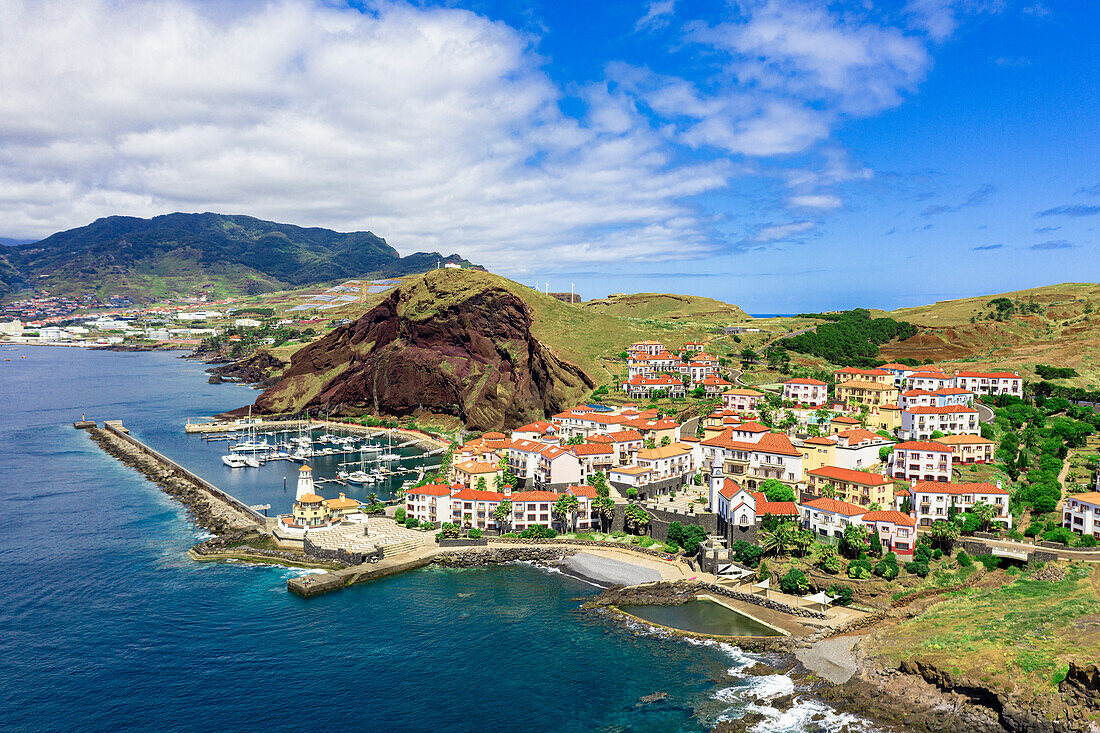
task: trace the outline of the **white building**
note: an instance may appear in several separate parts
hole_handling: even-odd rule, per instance
[[[1017,372],[957,372],[955,374],[955,382],[954,386],[981,395],[987,394],[994,395],[1002,394],[1023,397],[1022,379]]]
[[[976,408],[959,405],[941,407],[925,406],[916,406],[903,409],[901,413],[901,437],[908,440],[925,440],[930,438],[934,432],[938,431],[944,434],[980,435],[979,414]]]
[[[947,482],[951,479],[952,453],[950,446],[930,441],[908,441],[896,444],[889,458],[889,475],[894,478],[915,481],[926,481]]]
[[[234,325],[238,327],[259,327],[263,324],[260,320],[248,318],[236,318],[234,321]]]
[[[813,407],[819,407],[825,404],[828,398],[828,385],[824,381],[808,378],[796,378],[783,384],[783,399],[793,401],[797,403]]]
[[[1068,496],[1063,505],[1063,526],[1080,534],[1091,535],[1100,540],[1100,492],[1094,491]]]
[[[910,490],[911,511],[920,526],[929,526],[935,521],[948,519],[952,507],[960,512],[967,511],[975,504],[980,502],[994,507],[997,511],[993,520],[1011,529],[1012,516],[1009,512],[1009,492],[997,484],[981,483],[956,484],[930,481],[914,482]]]
[[[820,498],[805,503],[800,506],[800,512],[803,526],[811,530],[819,540],[829,540],[838,541],[843,535],[844,529],[849,526],[857,526],[861,524],[863,516],[867,513],[867,509],[852,503],[830,498]]]
[[[723,406],[726,409],[736,410],[742,412],[754,411],[763,398],[763,393],[752,389],[742,388],[733,388],[723,392],[721,397]]]
[[[18,336],[22,335],[24,329],[24,325],[19,319],[5,322],[0,322],[0,335],[13,336]]]
[[[765,427],[760,433],[753,422],[725,430],[719,435],[702,441],[697,445],[705,468],[722,467],[723,474],[753,490],[766,479],[773,478],[793,487],[803,480],[803,455],[784,433],[769,433]]]
[[[934,371],[913,372],[905,378],[905,385],[907,390],[923,390],[932,391],[955,386],[955,379],[954,375],[948,375],[942,372]]]

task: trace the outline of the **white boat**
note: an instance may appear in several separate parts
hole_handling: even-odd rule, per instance
[[[243,457],[244,461],[247,466],[255,468],[259,468],[261,464],[259,460],[253,455]]]
[[[233,446],[229,450],[240,453],[249,453],[266,452],[272,450],[273,446],[265,439],[263,440],[248,440]]]
[[[374,483],[374,477],[366,472],[360,471],[355,471],[348,474],[345,480],[350,484],[361,485],[365,483]]]
[[[247,466],[246,460],[242,455],[230,454],[228,455],[223,455],[222,460],[225,465],[231,468],[239,468]]]
[[[387,461],[391,461],[400,459],[402,457],[398,454],[389,452],[388,453],[384,453],[379,456],[379,460]]]

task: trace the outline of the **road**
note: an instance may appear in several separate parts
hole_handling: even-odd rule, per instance
[[[979,420],[984,423],[991,423],[996,415],[993,410],[987,406],[979,402],[975,402],[975,406],[979,413]]]

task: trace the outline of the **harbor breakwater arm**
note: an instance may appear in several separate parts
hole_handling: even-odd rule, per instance
[[[90,437],[106,452],[143,475],[185,506],[196,524],[213,533],[220,535],[242,530],[266,530],[266,518],[198,476],[136,439],[117,421],[108,421],[103,428],[85,427]]]

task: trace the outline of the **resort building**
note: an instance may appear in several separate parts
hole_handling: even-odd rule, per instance
[[[890,383],[866,380],[853,380],[836,384],[835,393],[837,399],[847,405],[857,404],[872,407],[892,403],[897,403],[899,398],[899,390],[894,386],[892,376],[884,372]]]
[[[426,521],[437,523],[449,522],[453,520],[453,512],[451,498],[453,494],[458,493],[459,489],[440,484],[431,484],[408,489],[406,493],[405,507],[407,516],[412,516],[421,522]]]
[[[558,432],[558,427],[552,423],[544,421],[536,421],[536,422],[517,428],[511,432],[511,440],[550,441],[557,440]]]
[[[979,414],[976,408],[959,405],[941,407],[921,406],[902,409],[900,437],[907,440],[925,440],[930,438],[933,433],[980,435]]]
[[[912,390],[916,389],[920,390],[933,391],[955,386],[955,377],[939,371],[921,371],[914,372],[905,378],[905,389]]]
[[[861,423],[858,419],[843,415],[839,415],[830,419],[829,424],[829,434],[837,434],[852,429],[861,427]]]
[[[835,437],[810,437],[797,446],[803,458],[803,469],[807,474],[813,470],[822,467],[835,465],[836,441]]]
[[[932,391],[920,389],[906,390],[901,393],[899,405],[904,409],[915,406],[928,406],[941,407],[957,405],[970,406],[973,402],[975,395],[967,390],[952,387]]]
[[[712,375],[692,384],[694,388],[703,387],[704,393],[707,397],[713,397],[725,394],[734,384],[716,375]]]
[[[750,423],[724,431],[720,436],[701,441],[699,445],[701,459],[712,472],[716,466],[721,466],[723,473],[751,490],[755,490],[765,479],[774,478],[794,488],[803,478],[802,454],[785,433],[758,432]]]
[[[1023,397],[1022,379],[1017,372],[962,372],[956,371],[954,377],[954,386],[979,395],[1010,395],[1018,397]]]
[[[543,486],[554,486],[566,484],[577,484],[582,482],[582,467],[578,456],[563,447],[555,445],[546,445],[536,453],[533,477],[536,485]]]
[[[820,497],[828,486],[835,491],[835,498],[865,507],[875,504],[887,509],[893,505],[893,480],[880,474],[842,468],[834,466],[825,466],[807,472],[808,491]]]
[[[872,538],[877,537],[885,551],[894,552],[902,562],[911,561],[916,540],[916,520],[912,517],[899,511],[891,510],[877,510],[868,512],[863,515],[863,523],[868,529]]]
[[[742,412],[755,411],[758,405],[763,398],[764,394],[753,389],[741,388],[735,388],[729,389],[722,393],[722,405],[724,409]]]
[[[630,345],[627,352],[636,353],[643,353],[649,355],[655,355],[663,352],[667,352],[667,349],[662,342],[645,340],[646,341],[637,342]]]
[[[995,445],[994,441],[978,435],[951,435],[931,439],[935,442],[950,447],[952,454],[952,460],[955,465],[978,463],[987,463],[993,460]]]
[[[831,544],[839,541],[846,527],[860,524],[867,509],[851,503],[831,498],[820,498],[801,504],[800,509],[801,519],[804,527],[811,530],[819,541],[825,541]]]
[[[835,380],[838,384],[851,381],[873,382],[893,387],[897,385],[895,382],[896,378],[894,373],[879,368],[871,369],[865,369],[850,367],[840,369],[835,372]]]
[[[592,443],[599,443],[610,446],[612,450],[612,466],[617,467],[634,463],[637,454],[643,447],[644,440],[642,434],[635,430],[623,430],[601,435],[589,436],[588,441]]]
[[[1063,526],[1077,533],[1094,537],[1100,540],[1100,492],[1094,491],[1068,496],[1063,505]]]
[[[580,482],[585,482],[595,473],[607,473],[614,465],[615,454],[612,446],[598,442],[590,442],[585,444],[566,446],[568,451],[577,457],[580,467]]]
[[[783,384],[783,399],[812,407],[820,407],[828,401],[828,386],[826,382],[809,378],[795,378]]]
[[[981,502],[994,507],[997,511],[993,519],[1009,530],[1012,525],[1012,518],[1009,512],[1009,492],[998,484],[982,483],[954,484],[931,481],[913,482],[910,491],[911,511],[920,526],[929,526],[935,521],[948,519],[952,508],[959,512],[967,511],[975,504]]]
[[[497,489],[502,471],[499,462],[470,460],[453,463],[450,480],[452,484],[463,487],[477,488],[492,491]]]
[[[867,468],[880,462],[879,452],[882,447],[891,446],[893,442],[873,432],[860,428],[853,428],[835,434],[832,438],[835,442],[836,447],[833,453],[833,465],[843,468],[852,469],[860,469]]]
[[[879,366],[878,369],[889,372],[894,376],[894,384],[900,388],[904,386],[906,377],[919,370],[913,367],[898,363],[890,363]]]
[[[892,434],[896,434],[901,425],[901,409],[897,404],[889,403],[873,407],[867,419],[868,427],[878,430],[884,430]]]
[[[689,362],[680,364],[678,370],[681,375],[686,376],[694,383],[700,382],[711,376],[718,376],[720,364],[716,357],[703,353],[698,353]]]
[[[665,374],[654,376],[639,375],[631,377],[621,385],[622,390],[632,399],[642,399],[649,398],[660,391],[670,397],[684,397],[686,393],[686,388],[680,378]]]
[[[705,352],[705,344],[701,342],[687,342],[676,352],[679,357],[683,358],[687,358],[694,354],[697,354]]]
[[[951,479],[952,459],[952,452],[950,447],[937,442],[927,441],[909,441],[896,444],[889,460],[889,475],[898,480],[947,482]]]

